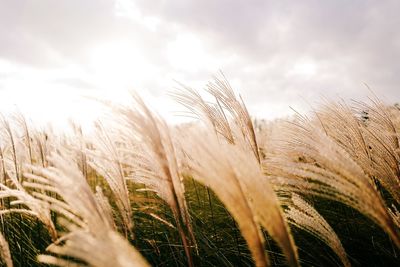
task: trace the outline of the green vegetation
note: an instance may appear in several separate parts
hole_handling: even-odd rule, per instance
[[[191,115],[198,118],[199,122],[171,127],[159,116],[152,112],[139,97],[133,96],[132,106],[111,106],[108,118],[96,123],[94,133],[86,134],[76,125],[72,135],[60,135],[36,128],[19,115],[1,120],[0,137],[0,230],[0,250],[4,266],[43,266],[47,264],[59,266],[248,266],[395,266],[400,264],[400,109],[386,105],[375,99],[368,103],[356,103],[351,106],[344,103],[329,103],[309,117],[299,115],[287,121],[253,122],[241,98],[236,96],[226,79],[216,79],[205,89],[214,101],[208,102],[195,90],[186,87],[172,96],[188,109]]]

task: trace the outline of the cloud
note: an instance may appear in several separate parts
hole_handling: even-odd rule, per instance
[[[400,101],[398,90],[400,67],[397,61],[400,56],[400,36],[397,32],[400,19],[396,12],[400,7],[400,2],[392,0],[386,1],[359,0],[351,1],[274,1],[252,0],[247,1],[209,0],[198,1],[172,0],[149,1],[109,0],[45,0],[39,1],[18,0],[0,2],[0,88],[10,88],[30,86],[29,90],[39,90],[39,86],[83,94],[87,93],[125,96],[123,92],[129,89],[144,90],[146,95],[153,97],[163,112],[178,109],[168,99],[162,104],[166,91],[173,89],[176,80],[198,88],[203,86],[211,76],[222,69],[228,78],[248,103],[250,111],[257,116],[274,117],[290,113],[289,105],[304,110],[308,102],[314,103],[322,97],[363,99],[368,93],[363,84],[368,83],[378,95],[387,97],[389,102]]]

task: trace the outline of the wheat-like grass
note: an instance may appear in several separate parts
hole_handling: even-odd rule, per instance
[[[214,103],[206,101],[197,91],[189,87],[182,85],[181,89],[170,94],[175,100],[177,102],[184,106],[189,111],[184,115],[191,117],[197,118],[210,123],[213,127],[216,133],[224,137],[228,142],[233,143],[235,142],[231,127],[225,111],[219,103]]]
[[[206,86],[205,95],[185,86],[171,95],[190,111],[185,114],[203,121],[171,128],[161,117],[150,110],[140,97],[134,95],[132,106],[115,106],[109,124],[98,121],[93,135],[85,135],[80,127],[72,123],[74,135],[55,134],[50,128],[38,130],[20,114],[10,117],[0,116],[0,219],[4,236],[0,235],[0,252],[6,266],[12,266],[11,253],[15,263],[27,245],[31,251],[37,249],[26,241],[19,243],[19,238],[33,237],[45,228],[54,241],[39,258],[40,262],[61,266],[148,266],[147,262],[130,242],[134,243],[152,263],[165,264],[164,259],[171,256],[174,263],[194,266],[198,263],[214,264],[213,257],[222,257],[215,262],[229,264],[242,264],[253,259],[256,266],[268,266],[274,263],[265,247],[264,229],[280,248],[289,266],[298,266],[300,261],[289,225],[293,225],[313,235],[327,244],[338,257],[344,266],[351,266],[342,244],[347,245],[351,237],[340,240],[329,223],[336,229],[334,220],[329,222],[320,214],[326,214],[329,201],[338,201],[357,210],[371,219],[387,233],[395,245],[400,249],[400,178],[400,112],[398,108],[387,106],[375,98],[368,103],[356,103],[350,106],[342,102],[330,103],[315,111],[310,119],[299,115],[289,122],[265,123],[261,121],[254,123],[241,97],[235,93],[222,73],[222,78],[215,78]],[[219,247],[225,236],[234,238],[236,243],[235,256],[238,261],[229,259],[233,246]],[[314,196],[322,201],[316,210],[307,200]],[[210,223],[213,227],[212,239],[202,227]],[[244,241],[248,246],[252,258],[241,252]],[[224,217],[234,220],[234,227],[221,222]],[[244,239],[237,235],[235,221]],[[40,240],[49,244],[51,240],[47,237]],[[18,235],[8,235],[9,228]],[[298,245],[301,249],[303,239],[299,238]],[[27,231],[29,224],[36,228]],[[393,256],[398,252],[393,245]],[[14,212],[18,216],[7,216]],[[163,207],[165,216],[160,215]]]
[[[189,159],[186,163],[189,175],[212,189],[226,206],[237,222],[243,236],[246,240],[252,253],[256,266],[265,266],[270,264],[264,246],[264,239],[259,227],[264,227],[279,244],[287,258],[289,265],[294,266],[298,265],[297,251],[288,227],[282,214],[279,203],[273,190],[263,175],[255,158],[250,150],[243,150],[241,146],[237,146],[227,143],[223,144],[218,141],[215,135],[196,127],[195,132],[190,134],[190,139],[186,136],[182,136],[181,140],[188,140],[183,143],[185,153]]]
[[[25,173],[26,177],[33,181],[30,185],[36,184],[37,189],[41,187],[45,190],[57,193],[64,201],[64,202],[39,194],[34,195],[42,200],[47,200],[53,210],[68,218],[63,224],[71,231],[62,237],[53,244],[49,246],[47,250],[58,255],[58,257],[47,255],[40,255],[37,259],[43,262],[60,266],[71,266],[69,265],[84,266],[70,259],[59,258],[62,256],[66,256],[81,260],[92,266],[148,266],[148,264],[136,250],[114,230],[114,223],[109,204],[100,189],[96,195],[92,193],[89,186],[77,164],[69,159],[57,154],[53,154],[49,159],[52,167],[45,168],[29,166],[29,169],[34,173]]]
[[[230,113],[233,120],[237,127],[240,131],[243,138],[249,146],[253,152],[258,162],[261,162],[260,153],[256,138],[256,135],[253,123],[249,113],[240,95],[237,98],[230,84],[222,73],[222,79],[215,77],[213,82],[209,83],[207,86],[207,91],[213,96],[214,96],[219,106],[220,102],[224,108]]]
[[[117,116],[121,116],[121,130],[120,134],[125,143],[125,150],[131,160],[124,162],[131,166],[134,171],[132,174],[132,178],[135,182],[142,183],[152,189],[163,199],[169,204],[173,213],[189,265],[193,267],[192,256],[192,251],[196,244],[184,192],[183,179],[180,174],[174,146],[169,128],[166,122],[150,111],[140,97],[133,95],[135,108],[118,108]]]
[[[97,123],[95,139],[93,141],[95,148],[93,151],[88,151],[90,158],[90,166],[100,175],[105,178],[113,193],[114,198],[120,214],[122,218],[124,227],[125,235],[128,236],[128,234],[133,237],[132,209],[129,198],[129,194],[126,182],[126,174],[123,168],[122,163],[123,159],[121,153],[118,151],[117,146],[112,140],[110,136],[106,131],[103,125],[99,122]]]
[[[54,224],[51,218],[50,212],[50,208],[48,203],[35,198],[28,193],[17,181],[12,181],[16,185],[16,189],[12,189],[0,183],[1,192],[0,190],[0,199],[11,198],[16,198],[10,202],[10,207],[6,209],[0,210],[0,215],[11,213],[18,213],[25,214],[37,217],[46,227],[53,240],[55,240],[58,235]],[[28,208],[24,208],[25,205]]]
[[[349,153],[353,160],[355,160],[372,180],[377,179],[381,184],[392,196],[398,205],[400,202],[400,174],[399,165],[400,157],[397,128],[394,122],[396,115],[390,115],[388,108],[378,101],[371,105],[360,103],[356,114],[346,103],[330,104],[320,111],[316,113],[320,123],[327,135],[331,137],[338,144]],[[364,118],[358,115],[368,111],[368,115]]]
[[[265,170],[271,180],[277,187],[286,188],[286,190],[315,195],[342,202],[358,210],[362,213],[368,216],[382,227],[391,237],[398,247],[400,244],[400,238],[393,221],[388,213],[386,205],[372,182],[361,167],[346,151],[324,132],[324,130],[314,125],[307,118],[300,118],[297,122],[291,123],[287,130],[288,137],[286,145],[282,145],[275,156],[266,161],[267,168]]]
[[[4,237],[3,234],[0,233],[0,254],[2,262],[4,263],[6,267],[13,267],[13,261],[12,261],[10,249],[8,243]]]
[[[96,200],[96,196],[92,192],[85,178],[80,171],[76,162],[69,158],[53,153],[49,160],[53,166],[45,168],[34,166],[27,166],[31,172],[26,172],[25,177],[30,181],[24,183],[24,186],[43,190],[42,192],[34,192],[33,195],[37,198],[49,202],[51,209],[65,216],[75,224],[87,229],[98,229],[102,228],[113,229],[113,219],[112,214],[105,212],[104,205],[99,204]],[[55,197],[51,197],[43,191],[56,194],[62,197],[64,201],[61,201]]]
[[[288,199],[284,199],[282,202],[288,207],[285,211],[285,215],[289,222],[294,225],[308,232],[318,238],[324,242],[337,254],[341,261],[344,266],[350,266],[350,262],[344,249],[338,237],[332,228],[326,220],[321,216],[317,210],[307,202],[303,198],[296,194],[292,194],[292,196]]]
[[[222,78],[215,77],[213,82],[208,83],[206,91],[215,99],[215,103],[207,101],[195,90],[182,85],[182,89],[171,94],[175,100],[189,110],[188,115],[199,119],[211,125],[216,133],[222,136],[230,143],[236,143],[237,132],[241,133],[239,138],[244,139],[246,142],[238,142],[249,146],[257,160],[261,163],[261,158],[259,148],[257,143],[255,129],[249,113],[241,97],[237,98],[232,88],[226,78],[221,74]]]
[[[368,135],[369,147],[371,151],[371,160],[375,163],[374,167],[376,170],[373,177],[378,180],[385,189],[390,193],[399,206],[400,204],[400,121],[400,110],[385,106],[379,99],[371,99],[371,104],[365,103],[359,103],[359,112],[366,111],[368,114],[365,123],[365,128]]]
[[[256,264],[261,266],[269,263],[263,251],[264,238],[260,237],[259,225],[265,228],[277,241],[286,255],[290,265],[298,264],[297,252],[292,237],[280,210],[278,202],[274,193],[260,171],[261,156],[259,147],[257,142],[255,129],[247,109],[242,99],[238,100],[230,84],[223,75],[222,79],[216,78],[207,85],[207,92],[215,99],[216,103],[209,103],[198,93],[192,89],[185,87],[183,91],[178,91],[173,94],[174,98],[200,119],[210,126],[206,129],[213,130],[219,136],[224,137],[228,144],[232,144],[238,151],[223,150],[230,146],[224,148],[210,136],[206,142],[203,142],[207,133],[203,133],[202,138],[186,145],[186,153],[189,157],[188,164],[192,170],[196,170],[197,173],[189,173],[201,182],[210,186],[227,206],[237,221],[244,237],[245,237],[253,254]],[[238,199],[230,199],[222,189],[228,190],[228,185],[223,183],[238,184],[232,190],[237,197],[244,196],[244,203],[249,202],[242,207],[230,207],[237,204]],[[253,219],[245,223],[240,222],[246,213],[252,214]],[[195,153],[189,154],[195,146],[199,146]],[[225,158],[230,154],[235,154],[237,158]],[[227,171],[237,165],[240,166],[234,171]],[[212,166],[210,162],[215,162],[222,166]],[[211,184],[211,179],[216,183],[218,178],[220,184]],[[247,153],[249,151],[253,152],[253,157]],[[221,164],[221,160],[226,160],[225,164]],[[218,150],[223,153],[214,153]],[[191,138],[197,135],[193,133]],[[270,212],[262,212],[266,210]]]
[[[38,255],[38,261],[45,263],[60,266],[82,266],[105,267],[113,266],[118,267],[141,267],[150,266],[137,250],[129,244],[129,242],[114,231],[101,228],[95,234],[82,229],[78,229],[70,228],[70,233],[64,241],[64,245],[53,244],[48,247],[46,251],[62,256],[66,256],[75,258],[85,262],[85,264],[81,264],[64,258],[57,257],[50,255]]]

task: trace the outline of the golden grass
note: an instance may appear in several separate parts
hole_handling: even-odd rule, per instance
[[[329,103],[309,117],[300,116],[277,125],[255,125],[241,97],[236,95],[227,80],[214,78],[205,91],[212,101],[207,100],[199,92],[187,87],[173,93],[173,97],[186,108],[192,116],[202,121],[172,128],[161,117],[150,110],[140,97],[134,95],[131,106],[112,106],[111,121],[106,127],[102,122],[96,122],[94,135],[86,136],[77,125],[73,136],[57,136],[52,131],[35,129],[23,116],[17,115],[11,123],[6,117],[1,117],[0,142],[0,217],[14,213],[35,218],[45,227],[53,242],[37,259],[42,262],[60,266],[149,266],[148,262],[132,244],[143,237],[134,235],[140,226],[134,224],[134,217],[148,216],[166,226],[167,231],[176,231],[183,251],[184,265],[195,266],[199,258],[199,231],[207,231],[194,222],[185,184],[189,179],[194,179],[213,191],[235,220],[246,243],[256,266],[269,266],[273,264],[267,251],[264,231],[278,244],[289,266],[299,266],[301,261],[291,227],[295,226],[312,234],[330,247],[344,266],[350,266],[350,260],[337,234],[329,223],[311,203],[305,200],[313,196],[343,203],[367,216],[386,232],[397,248],[400,248],[399,220],[400,188],[400,111],[375,99],[370,104],[360,103],[350,106],[344,103]],[[0,236],[0,251],[5,264],[12,267],[11,255],[6,234]],[[172,217],[164,216],[155,203],[165,203],[171,212]],[[154,247],[154,253],[159,253],[157,240],[145,240]]]

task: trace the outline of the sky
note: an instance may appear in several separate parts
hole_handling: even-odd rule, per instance
[[[171,122],[181,121],[175,114],[181,109],[167,94],[177,88],[177,81],[199,90],[203,89],[208,81],[222,70],[236,91],[240,93],[254,117],[271,119],[292,114],[291,107],[302,112],[326,99],[364,100],[370,93],[365,83],[381,98],[388,103],[400,102],[400,36],[398,27],[400,23],[400,1],[338,0],[333,1],[199,0],[136,0],[0,0],[0,111],[5,113],[17,110],[36,120],[56,123],[71,118],[87,124],[100,113],[101,106],[92,98],[106,99],[118,103],[129,103],[129,91],[138,91],[154,109]]]

